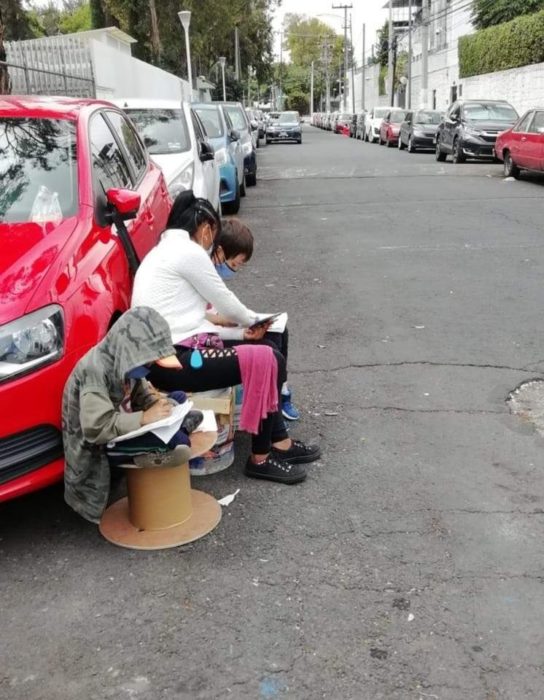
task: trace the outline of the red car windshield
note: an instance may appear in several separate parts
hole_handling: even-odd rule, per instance
[[[0,223],[11,222],[36,222],[59,221],[75,214],[78,208],[77,177],[76,127],[74,122],[66,120],[31,118],[0,117]]]
[[[401,124],[405,119],[405,117],[406,113],[402,111],[401,112],[397,112],[391,113],[390,117],[389,122],[396,125]]]

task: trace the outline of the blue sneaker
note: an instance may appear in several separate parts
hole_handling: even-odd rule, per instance
[[[282,393],[281,395],[282,407],[282,415],[286,420],[295,421],[300,419],[300,414],[299,412],[291,401],[291,392],[286,394]]]

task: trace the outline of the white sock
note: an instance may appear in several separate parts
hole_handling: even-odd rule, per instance
[[[282,386],[281,391],[282,395],[288,395],[290,392],[289,386],[288,386],[287,382],[284,382]]]

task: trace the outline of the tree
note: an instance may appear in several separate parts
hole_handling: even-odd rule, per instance
[[[90,0],[91,24],[93,29],[104,28],[106,25],[106,16],[102,0]]]
[[[0,22],[2,24],[4,35],[4,40],[8,41],[15,40],[21,40],[33,37],[29,15],[23,8],[21,0],[1,0],[1,10],[2,18]]]
[[[509,21],[521,15],[534,13],[540,10],[544,9],[544,0],[473,0],[472,17],[473,24],[478,29],[482,29]]]

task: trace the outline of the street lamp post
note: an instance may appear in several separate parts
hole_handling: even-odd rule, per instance
[[[222,74],[223,99],[226,103],[226,92],[225,75],[225,71],[226,57],[219,57],[219,61],[221,66]]]
[[[185,36],[186,52],[187,62],[188,76],[188,80],[191,90],[191,94],[193,89],[192,69],[191,62],[190,46],[189,35],[189,30],[191,18],[191,11],[181,11],[177,13],[183,27]]]

